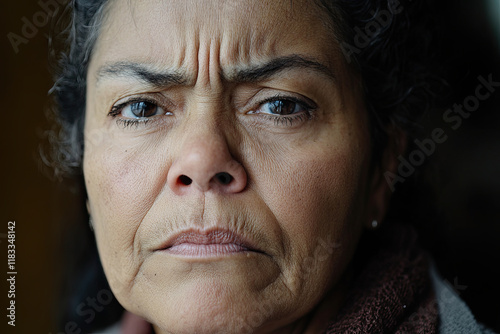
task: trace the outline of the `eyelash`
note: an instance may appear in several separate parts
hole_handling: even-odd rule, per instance
[[[118,117],[122,112],[124,108],[134,103],[145,102],[150,103],[158,107],[160,107],[159,103],[155,100],[142,97],[137,97],[126,100],[128,101],[113,106],[108,114],[108,116],[116,119],[117,124],[125,128],[134,126],[136,129],[140,125],[146,125],[150,120],[150,118],[139,118],[135,119],[123,118]]]
[[[311,120],[317,107],[298,98],[288,96],[277,95],[259,102],[257,110],[263,106],[268,103],[279,101],[290,102],[297,104],[300,108],[304,109],[304,112],[296,115],[275,115],[264,113],[262,115],[271,121],[273,121],[276,126],[291,126],[298,122],[302,122]],[[150,121],[150,117],[136,118],[138,119],[126,118],[120,118],[119,116],[122,112],[124,108],[134,103],[144,102],[149,103],[161,108],[160,104],[156,100],[140,97],[136,97],[114,106],[112,108],[108,115],[109,116],[116,119],[117,124],[124,128],[133,127],[137,128],[140,125],[145,125]]]
[[[290,96],[283,96],[278,94],[259,103],[259,108],[267,103],[279,101],[290,102],[295,103],[303,109],[304,109],[304,113],[293,115],[278,115],[264,114],[267,119],[273,121],[276,126],[290,126],[294,125],[297,121],[302,122],[307,121],[312,119],[314,115],[314,111],[318,108],[317,107],[298,98]]]

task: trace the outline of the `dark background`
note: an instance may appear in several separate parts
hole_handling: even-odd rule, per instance
[[[62,290],[60,275],[66,268],[63,259],[72,259],[72,254],[62,254],[63,231],[77,224],[81,212],[80,199],[69,190],[67,184],[57,184],[44,174],[39,153],[40,146],[48,146],[44,134],[52,125],[46,114],[50,104],[47,92],[52,85],[48,56],[49,23],[41,25],[26,44],[20,44],[16,54],[7,36],[11,32],[22,36],[23,16],[31,23],[34,15],[43,9],[36,1],[5,1],[0,4],[1,51],[0,56],[0,120],[3,126],[1,133],[0,258],[2,262],[0,293],[3,297],[0,314],[2,333],[59,333],[65,330],[55,325],[58,294]],[[453,285],[481,321],[500,332],[500,88],[495,95],[486,101],[455,131],[448,131],[449,139],[443,144],[438,145],[436,151],[418,171],[418,178],[406,184],[402,194],[412,205],[407,208],[410,218],[421,232],[423,242],[431,251],[443,276]],[[486,78],[492,73],[495,81],[500,81],[500,28],[495,32],[487,19],[493,16],[496,24],[500,25],[500,13],[486,6],[486,1],[464,0],[458,1],[436,0],[437,15],[444,29],[439,43],[443,50],[440,57],[446,78],[450,83],[453,92],[443,110],[427,115],[423,121],[424,132],[443,126],[442,117],[444,110],[474,94],[479,74]],[[6,282],[7,244],[7,222],[16,220],[16,328],[6,326],[7,288]]]

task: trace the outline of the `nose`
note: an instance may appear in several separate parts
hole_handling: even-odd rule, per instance
[[[169,186],[175,194],[180,195],[193,191],[200,191],[202,192],[213,191],[227,194],[240,192],[244,190],[247,184],[247,175],[243,166],[232,157],[227,141],[221,134],[212,133],[193,137],[185,143],[181,145],[179,154],[168,172],[167,178],[167,182]]]

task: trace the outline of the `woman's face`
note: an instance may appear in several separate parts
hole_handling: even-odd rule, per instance
[[[326,17],[311,1],[192,0],[144,1],[115,0],[110,3],[88,72],[85,136],[84,173],[99,251],[105,272],[115,295],[126,309],[145,318],[154,325],[158,333],[284,332],[286,326],[303,326],[305,319],[329,292],[335,306],[341,301],[341,293],[336,290],[355,249],[362,228],[383,211],[369,169],[370,157],[369,129],[358,86],[347,69]]]

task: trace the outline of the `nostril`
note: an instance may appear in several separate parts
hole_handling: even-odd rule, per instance
[[[185,175],[181,175],[179,178],[179,180],[182,184],[186,185],[190,185],[192,183],[192,179]]]
[[[221,172],[221,173],[216,174],[216,178],[222,185],[226,185],[230,184],[233,179],[233,178],[229,173],[225,172]]]

